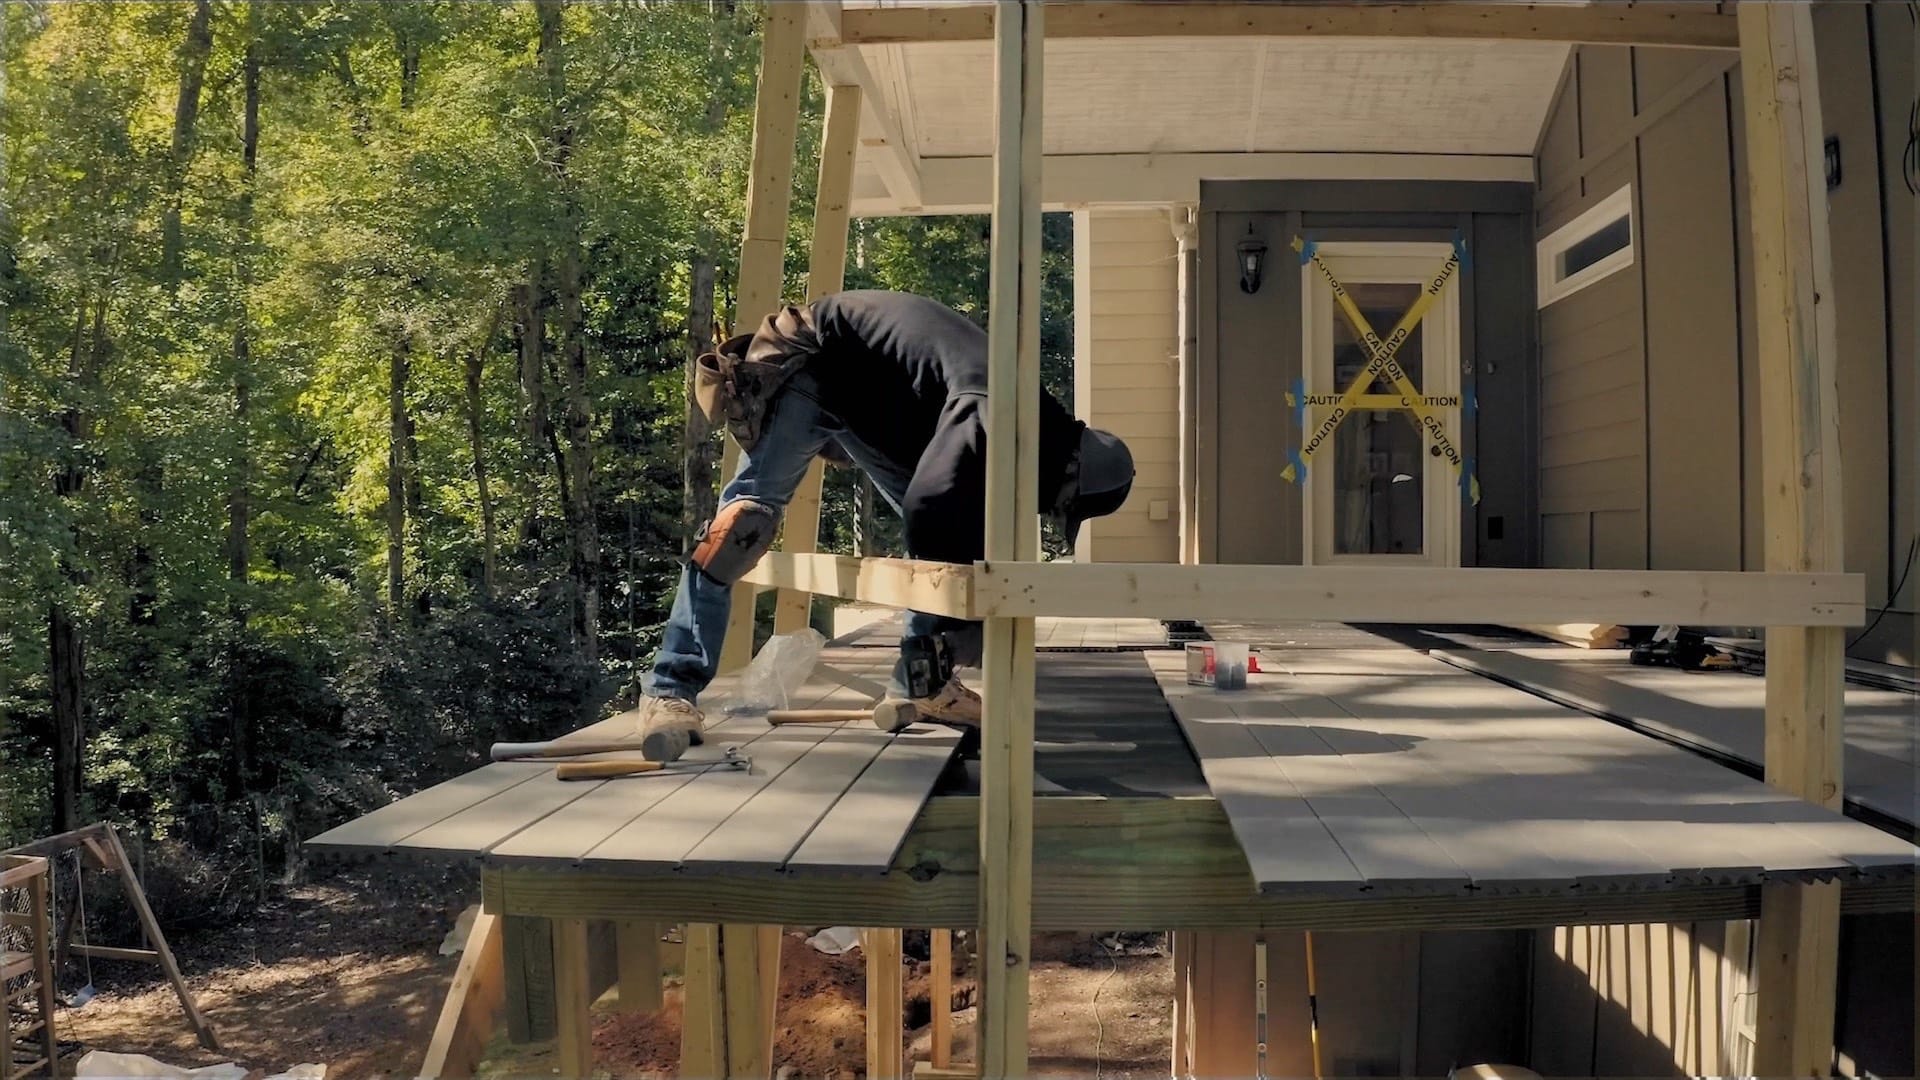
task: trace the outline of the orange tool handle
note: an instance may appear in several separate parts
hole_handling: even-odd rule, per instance
[[[555,767],[555,777],[560,780],[583,780],[611,778],[658,771],[664,767],[661,762],[641,759],[615,759],[615,760],[561,763]]]

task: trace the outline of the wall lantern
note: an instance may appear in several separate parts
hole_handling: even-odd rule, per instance
[[[1254,234],[1250,225],[1248,233],[1236,246],[1240,272],[1240,286],[1243,292],[1249,294],[1256,293],[1260,287],[1267,245]]]

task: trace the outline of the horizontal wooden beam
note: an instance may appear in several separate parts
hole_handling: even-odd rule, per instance
[[[971,609],[972,569],[968,566],[902,559],[864,558],[826,554],[770,552],[742,579],[755,584],[862,601],[937,614],[966,617]]]
[[[1539,4],[1466,3],[1396,4],[1049,2],[1045,35],[1050,39],[1169,37],[1286,37],[1291,36],[1437,38],[1736,49],[1739,41],[1734,16],[1717,12],[1711,5]],[[819,44],[897,44],[990,40],[994,13],[988,4],[850,8],[842,13],[838,39]]]
[[[161,962],[159,952],[151,949],[116,947],[85,944],[68,945],[68,950],[75,955],[97,959],[151,963],[157,964]]]
[[[1849,574],[1318,566],[1018,563],[977,563],[973,585],[974,617],[1052,616],[1320,620],[1414,624],[1454,623],[1529,624],[1581,619],[1626,624],[1858,626],[1865,620],[1865,578]]]
[[[1201,180],[1399,180],[1533,183],[1534,159],[1526,155],[1410,154],[1358,152],[1206,152],[1194,153],[1055,154],[1044,158],[1041,199],[1045,209],[1076,209],[1097,205],[1162,205],[1198,202]],[[991,194],[991,156],[927,158],[918,161],[918,184],[912,201],[897,196],[854,198],[853,214],[864,217],[915,214],[987,213]],[[878,165],[885,160],[875,148],[863,154]]]
[[[1034,930],[1066,930],[1108,927],[1195,929],[1485,929],[1751,918],[1759,911],[1759,887],[1715,886],[1573,895],[1472,895],[1345,898],[1257,895],[1245,858],[1214,798],[1115,799],[1061,796],[1034,799]],[[883,877],[671,875],[667,877],[489,867],[483,874],[486,903],[491,911],[548,917],[641,918],[670,922],[702,917],[745,922],[915,928],[969,928],[978,924],[978,798],[955,796],[932,799],[889,873]],[[1916,905],[1912,878],[1849,883],[1842,896],[1847,912],[1910,912]]]

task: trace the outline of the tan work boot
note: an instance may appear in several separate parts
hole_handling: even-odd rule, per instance
[[[965,687],[957,678],[951,678],[939,692],[929,697],[913,699],[890,697],[874,707],[875,725],[887,731],[899,731],[919,719],[978,730],[982,717],[982,702],[979,695]]]
[[[646,758],[653,761],[670,762],[678,760],[690,746],[702,744],[704,720],[701,710],[690,701],[669,697],[647,697],[640,703],[637,727],[642,737],[641,749]]]

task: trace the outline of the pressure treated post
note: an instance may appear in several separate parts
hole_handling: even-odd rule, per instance
[[[903,1080],[907,1075],[904,1052],[903,933],[899,928],[876,928],[862,931],[862,944],[866,981],[866,1075],[869,1080]]]
[[[1823,135],[1811,11],[1805,3],[1747,3],[1737,5],[1751,190],[1764,504],[1765,568],[1770,571],[1832,572],[1844,569],[1833,281],[1823,169]],[[1825,1077],[1830,1071],[1835,1013],[1840,885],[1771,885],[1763,887],[1755,964],[1759,999],[1754,1071],[1761,1076]],[[1840,809],[1842,792],[1844,629],[1770,626],[1767,632],[1765,769],[1767,782],[1828,808]]]
[[[1041,4],[1002,0],[995,6],[995,142],[991,246],[985,554],[989,561],[1016,561],[1037,548],[1037,458],[1039,374],[1040,213],[1043,14]],[[1034,657],[1034,621],[1030,618],[986,619],[983,661],[984,718],[981,743],[980,880],[981,933],[977,958],[980,991],[979,1072],[984,1077],[1024,1077],[1027,1071],[1028,990],[1031,919]]]
[[[807,299],[813,301],[841,290],[844,280],[852,182],[862,97],[859,86],[842,85],[828,87],[814,217],[814,231],[809,264]],[[824,463],[816,458],[787,508],[780,549],[803,553],[817,550]],[[775,635],[793,632],[808,626],[812,595],[804,591],[783,589],[778,594],[773,628]]]
[[[795,138],[805,56],[804,5],[793,3],[768,3],[765,7],[760,78],[758,83],[746,205],[746,225],[738,269],[734,331],[750,332],[781,303],[785,247],[791,196]],[[721,674],[743,667],[753,653],[754,589],[740,586],[733,591],[727,635],[718,666]],[[729,439],[722,456],[721,476],[730,481],[738,462],[739,447]]]

